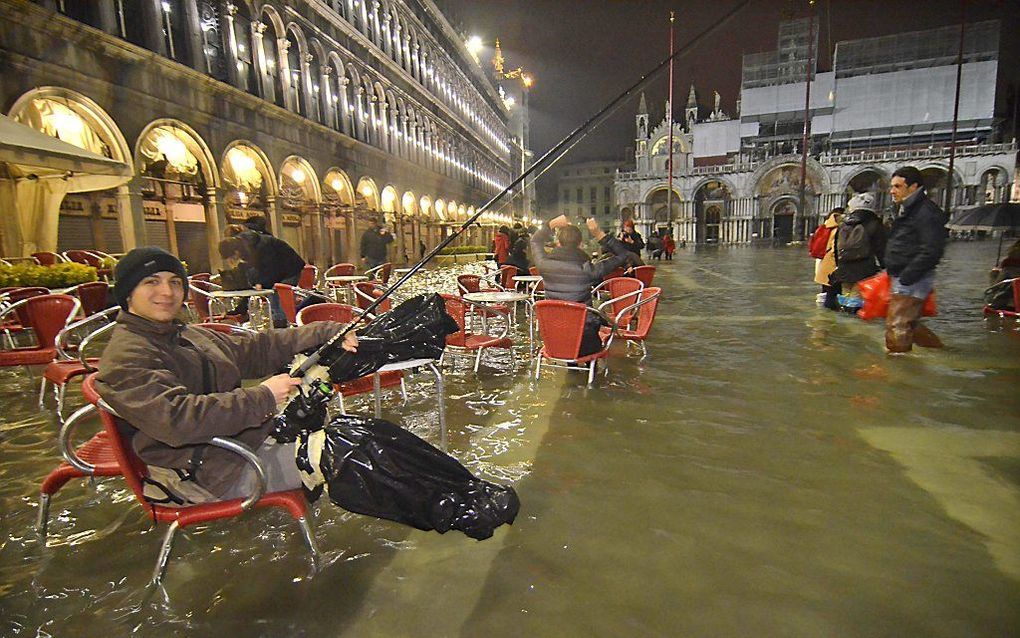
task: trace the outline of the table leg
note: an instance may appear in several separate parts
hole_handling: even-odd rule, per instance
[[[377,370],[373,375],[374,396],[375,418],[381,418],[381,388],[380,375]]]
[[[445,398],[444,383],[442,373],[433,362],[428,364],[436,379],[436,390],[438,405],[438,410],[441,434],[441,449],[447,452],[447,434],[445,414]]]

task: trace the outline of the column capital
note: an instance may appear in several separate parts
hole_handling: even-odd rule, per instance
[[[256,22],[252,22],[252,26],[254,34],[259,37],[262,37],[267,27],[265,23],[260,21]]]
[[[282,53],[286,54],[291,46],[291,42],[285,38],[279,38],[279,45]]]
[[[226,12],[229,17],[232,17],[237,14],[238,8],[235,4],[231,3],[226,3]]]
[[[304,60],[306,64],[310,64],[315,60],[314,56],[310,53],[306,53],[304,57]]]
[[[328,64],[320,65],[320,70],[321,74],[328,77],[333,73],[333,67]]]

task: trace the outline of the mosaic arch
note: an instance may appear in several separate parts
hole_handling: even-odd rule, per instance
[[[978,204],[990,204],[1006,202],[1009,197],[1009,174],[1003,167],[995,165],[987,169],[982,173],[978,193]]]
[[[657,224],[663,224],[680,219],[682,196],[675,187],[672,191],[672,198],[668,197],[670,189],[660,186],[652,189],[646,196],[644,200],[647,211],[647,219],[653,221]]]
[[[844,197],[847,201],[857,193],[871,192],[876,198],[876,212],[880,213],[891,206],[891,201],[889,193],[889,175],[882,169],[875,167],[868,167],[848,177],[845,181],[843,189]]]
[[[916,166],[921,173],[929,198],[940,206],[944,205],[948,173],[948,166],[937,163]],[[953,198],[956,205],[962,204],[964,193],[963,180],[958,170],[954,168],[953,185]]]
[[[735,195],[731,184],[724,180],[713,179],[706,181],[697,187],[694,194],[695,210],[695,239],[696,243],[711,243],[718,242],[721,237],[722,219],[728,215],[730,202]]]
[[[105,110],[92,100],[80,93],[56,86],[46,86],[27,91],[15,101],[7,115],[15,121],[80,148],[127,165],[129,173],[117,176],[107,175],[72,174],[65,179],[38,180],[3,191],[4,255],[26,255],[38,251],[54,251],[87,247],[116,253],[138,242],[136,229],[127,207],[118,202],[116,188],[123,189],[136,169],[133,154],[118,126]]]

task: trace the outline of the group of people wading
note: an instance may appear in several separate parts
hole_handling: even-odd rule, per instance
[[[888,228],[879,217],[875,194],[866,192],[853,195],[845,208],[834,209],[814,233],[809,250],[816,258],[815,281],[822,286],[825,307],[835,310],[844,309],[855,311],[861,307],[860,283],[884,271],[888,275],[890,294],[886,316],[885,347],[891,353],[909,352],[914,344],[924,347],[942,347],[942,343],[934,333],[920,322],[925,301],[935,288],[935,270],[945,250],[947,215],[928,196],[919,170],[909,165],[894,171],[890,184],[890,194],[900,209]]]

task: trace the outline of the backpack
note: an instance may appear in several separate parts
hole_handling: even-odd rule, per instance
[[[836,241],[837,261],[856,261],[865,259],[871,255],[871,248],[868,234],[863,223],[854,224],[840,224]]]
[[[809,242],[809,255],[814,258],[819,259],[824,258],[832,229],[828,227],[823,223],[816,228]]]

